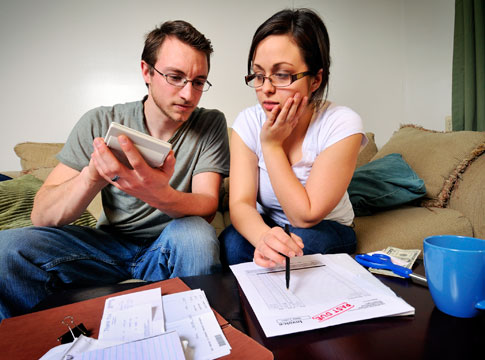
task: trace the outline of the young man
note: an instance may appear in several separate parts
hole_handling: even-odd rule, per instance
[[[211,42],[184,20],[164,23],[147,35],[141,61],[142,74],[149,94],[141,101],[94,109],[85,114],[75,126],[58,158],[60,162],[37,193],[31,217],[34,227],[0,231],[0,319],[21,314],[29,310],[49,294],[66,287],[113,283],[132,278],[155,281],[173,277],[212,273],[220,267],[219,245],[214,228],[209,223],[217,209],[219,188],[222,177],[229,174],[229,151],[225,117],[220,111],[196,108],[203,92],[209,88],[208,75],[212,50]],[[127,167],[118,161],[103,140],[111,122],[117,122],[171,143],[173,148],[161,168],[151,168],[126,136],[117,138],[132,167]],[[101,191],[104,211],[96,229],[67,225],[80,216],[99,191]]]

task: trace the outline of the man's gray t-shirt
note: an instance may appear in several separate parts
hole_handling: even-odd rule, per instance
[[[169,141],[172,145],[176,161],[174,172],[169,184],[176,190],[184,192],[191,192],[192,177],[197,174],[207,172],[215,172],[227,177],[229,172],[229,150],[226,119],[221,111],[196,108],[189,118],[175,133]],[[148,130],[144,118],[144,111],[143,100],[124,104],[118,104],[111,107],[101,107],[93,109],[82,116],[72,131],[64,147],[57,157],[62,163],[76,170],[80,171],[89,164],[90,158],[93,151],[93,140],[97,137],[104,138],[111,122],[116,122],[147,134]],[[114,186],[108,185],[102,191],[103,208],[104,212],[98,222],[98,228],[111,232],[118,232],[127,236],[146,239],[158,237],[171,218],[159,210],[152,207],[140,200],[125,193]]]

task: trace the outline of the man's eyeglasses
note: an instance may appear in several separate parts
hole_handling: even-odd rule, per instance
[[[196,79],[190,80],[185,77],[181,75],[175,74],[165,74],[161,72],[151,65],[150,66],[159,74],[165,78],[168,84],[178,87],[183,88],[188,82],[192,83],[192,87],[196,90],[204,92],[209,90],[212,85],[208,80],[204,79]]]
[[[265,76],[259,73],[256,73],[245,76],[245,81],[247,85],[253,88],[257,88],[262,87],[264,83],[267,78],[274,87],[286,87],[290,85],[294,82],[306,76],[311,74],[310,70],[305,72],[297,73],[298,74],[276,73],[269,76]]]

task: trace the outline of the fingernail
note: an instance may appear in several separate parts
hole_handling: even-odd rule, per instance
[[[288,255],[290,257],[295,257],[295,252],[291,251],[290,251]]]
[[[94,141],[94,145],[97,149],[98,148],[101,146],[102,142],[103,141],[99,138],[96,138]]]
[[[122,144],[127,144],[127,137],[123,135],[120,135],[118,139],[121,145]]]

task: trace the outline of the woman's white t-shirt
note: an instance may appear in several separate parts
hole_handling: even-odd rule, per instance
[[[364,135],[361,145],[361,150],[368,142],[364,132],[362,121],[359,115],[349,108],[327,103],[319,113],[315,114],[310,123],[302,145],[302,159],[292,166],[293,171],[300,182],[304,187],[310,174],[314,161],[322,151],[341,140],[354,134],[360,133]],[[268,216],[280,225],[289,223],[274,193],[263,157],[260,140],[260,134],[263,124],[266,120],[266,114],[259,104],[241,112],[236,119],[232,127],[251,150],[258,156],[259,180],[257,203],[258,212]],[[355,217],[347,191],[333,210],[326,216],[324,220],[332,220],[345,225],[350,225]],[[325,181],[321,181],[324,187]]]

